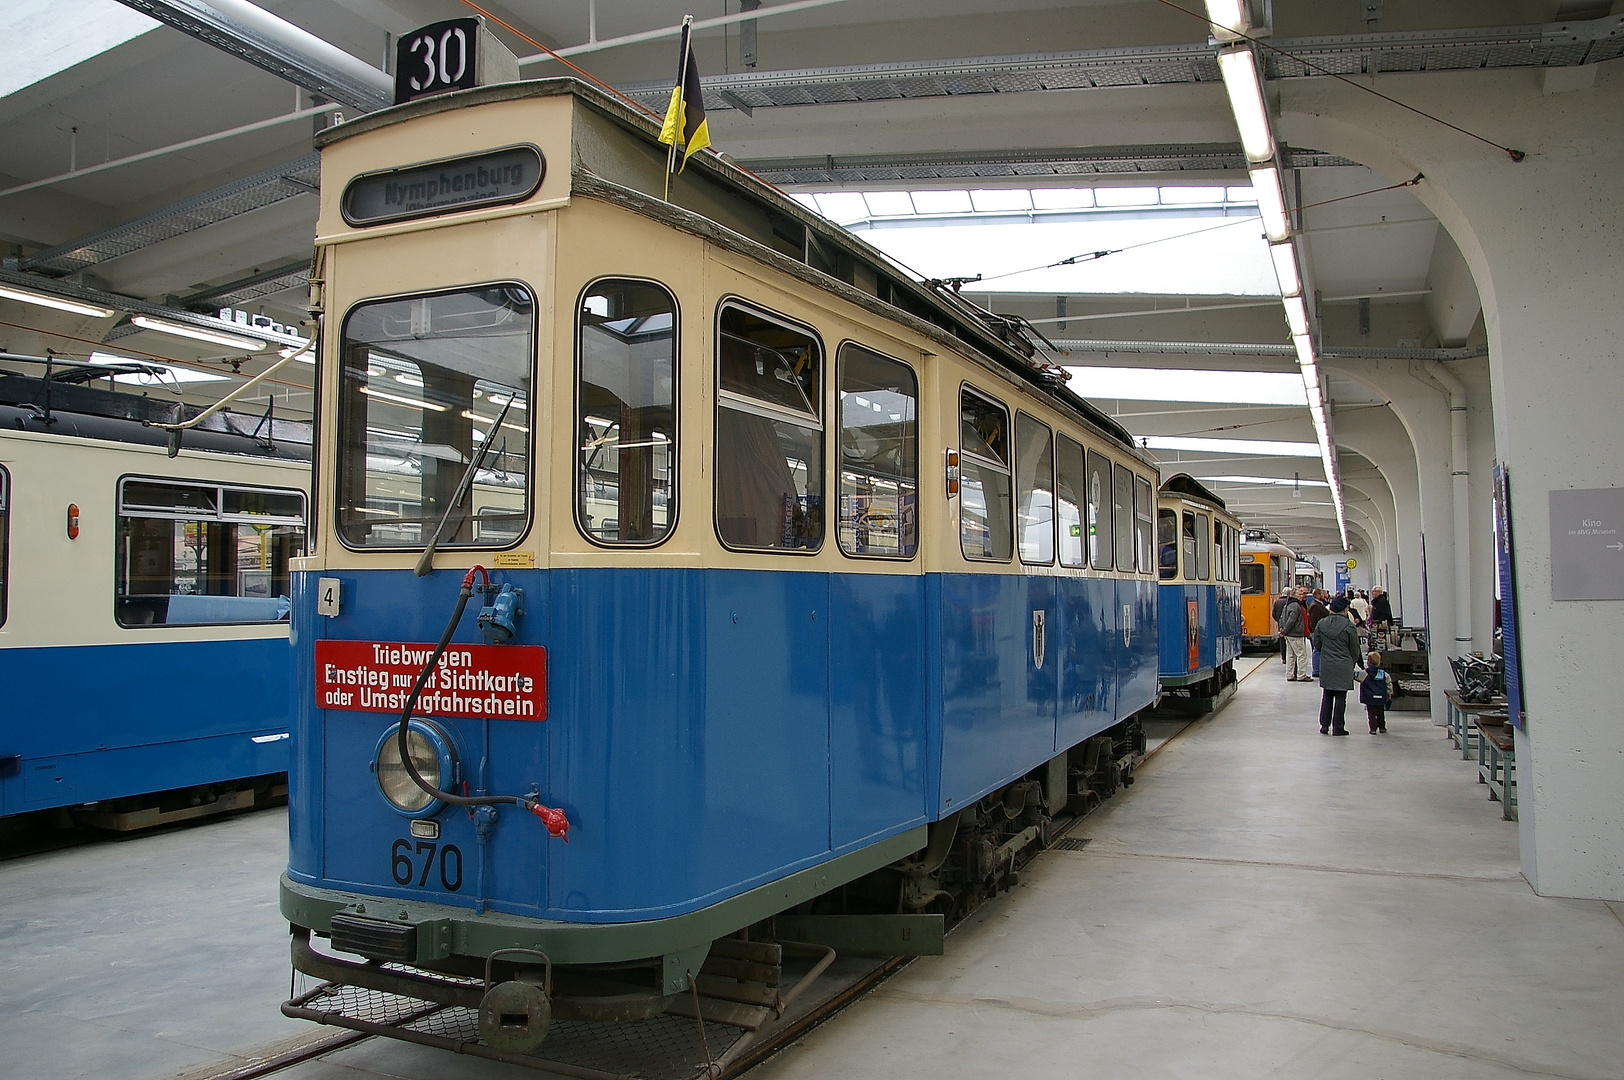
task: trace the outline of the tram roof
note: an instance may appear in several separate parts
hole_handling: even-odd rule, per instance
[[[1175,473],[1162,481],[1160,489],[1163,493],[1179,495],[1208,502],[1221,509],[1227,509],[1226,503],[1211,490],[1187,473]]]
[[[1124,427],[1068,388],[1054,370],[1047,371],[1031,360],[1032,347],[1016,326],[901,271],[887,255],[717,153],[695,153],[682,175],[673,179],[670,203],[644,170],[631,167],[624,158],[580,138],[572,133],[571,192],[604,198],[759,259],[845,299],[897,321],[988,366],[1007,373],[1149,465],[1155,464]],[[575,113],[614,124],[665,152],[658,139],[661,124],[618,98],[579,79],[562,77],[484,86],[414,101],[370,113],[317,133],[314,141],[318,149],[357,135],[432,114],[503,101],[570,95],[587,110]],[[735,230],[742,218],[725,225],[679,205],[683,193],[703,193],[707,202],[719,194],[766,211],[762,218],[766,233],[792,223],[816,240],[802,245],[801,259],[791,258],[767,236],[756,237]],[[850,265],[862,265],[875,280],[872,292],[852,281],[808,265],[807,249],[821,247],[820,257],[839,268],[843,254]]]

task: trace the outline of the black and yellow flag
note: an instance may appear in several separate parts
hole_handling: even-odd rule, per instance
[[[659,140],[672,146],[670,158],[670,173],[681,173],[688,159],[697,151],[711,145],[696,60],[691,49],[691,14],[685,20],[681,38],[678,77],[672,92]],[[677,151],[679,147],[683,150],[679,158]]]

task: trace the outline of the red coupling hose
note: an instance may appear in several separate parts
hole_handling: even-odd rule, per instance
[[[543,821],[550,836],[563,839],[568,844],[569,822],[565,813],[562,809],[552,808],[533,801],[529,806],[530,811]]]
[[[474,583],[475,574],[482,576],[484,586],[489,586],[489,578],[487,570],[481,565],[475,564],[467,573],[463,579],[462,588],[466,590],[471,590]]]

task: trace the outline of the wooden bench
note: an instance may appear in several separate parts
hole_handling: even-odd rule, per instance
[[[1469,760],[1472,750],[1481,749],[1479,732],[1471,722],[1473,717],[1488,714],[1499,714],[1504,712],[1507,703],[1502,699],[1487,703],[1472,703],[1464,701],[1457,690],[1449,690],[1445,692],[1448,705],[1448,719],[1446,734],[1460,751],[1463,760]]]
[[[1513,733],[1506,714],[1480,714],[1472,719],[1477,730],[1478,756],[1478,781],[1489,786],[1490,799],[1501,801],[1503,820],[1517,820],[1517,800]]]

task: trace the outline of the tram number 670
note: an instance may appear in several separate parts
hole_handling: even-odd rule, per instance
[[[426,888],[430,875],[438,864],[440,885],[448,892],[459,891],[463,881],[463,862],[461,850],[456,845],[447,844],[443,846],[435,842],[398,839],[391,845],[391,871],[394,882],[403,886],[415,885]]]

